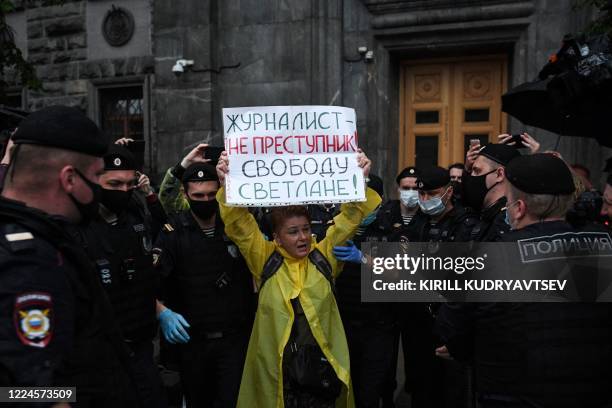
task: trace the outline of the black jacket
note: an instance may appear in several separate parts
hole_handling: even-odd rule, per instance
[[[68,232],[70,226],[64,221],[11,200],[0,199],[0,375],[3,385],[38,386],[77,386],[79,406],[87,407],[91,404],[108,402],[108,406],[134,406],[132,388],[125,362],[129,357],[129,352],[114,321],[110,304],[95,275],[93,265],[81,247]]]
[[[472,361],[475,368],[477,391],[481,393],[512,396],[528,401],[538,407],[600,407],[612,403],[609,391],[612,375],[609,368],[612,363],[612,306],[607,303],[475,303],[448,305],[440,309],[437,321],[438,332],[454,357]],[[526,238],[542,237],[542,241],[550,240],[551,235],[571,232],[572,228],[564,222],[556,221],[533,224],[522,229],[505,234],[504,241],[515,241]]]

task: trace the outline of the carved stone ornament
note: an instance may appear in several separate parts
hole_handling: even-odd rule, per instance
[[[107,13],[102,24],[102,30],[104,37],[108,44],[114,47],[119,47],[125,45],[133,37],[135,26],[134,19],[131,13],[126,9],[113,5],[111,9]]]

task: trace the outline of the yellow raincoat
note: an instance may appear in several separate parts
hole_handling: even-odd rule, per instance
[[[225,201],[225,191],[222,187],[217,194],[221,215],[227,236],[238,246],[259,286],[264,264],[275,249],[284,256],[284,262],[280,269],[268,280],[260,293],[256,317],[249,344],[242,378],[237,406],[246,408],[283,407],[282,355],[289,338],[295,315],[290,300],[298,296],[314,337],[344,386],[343,391],[336,403],[336,407],[354,407],[350,378],[349,351],[337,304],[328,281],[306,257],[299,259],[292,258],[280,247],[273,242],[265,240],[253,216],[243,207],[228,207]],[[342,245],[353,236],[362,219],[380,204],[381,199],[375,191],[366,188],[367,201],[343,204],[340,212],[334,219],[334,224],[327,231],[325,239],[318,243],[313,239],[311,250],[317,247],[331,264],[334,278],[339,274],[339,263],[332,254],[333,246]]]

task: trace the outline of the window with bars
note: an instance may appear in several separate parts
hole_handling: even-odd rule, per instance
[[[100,125],[103,131],[114,140],[124,137],[136,140],[144,140],[144,115],[143,90],[142,86],[132,86],[130,87],[124,87],[104,88],[99,90],[99,99]]]

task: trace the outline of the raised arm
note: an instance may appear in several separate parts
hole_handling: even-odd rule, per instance
[[[334,276],[339,275],[338,261],[333,254],[333,247],[339,245],[344,245],[346,241],[352,238],[363,219],[369,214],[375,210],[382,200],[378,194],[370,188],[366,188],[366,202],[355,202],[342,204],[340,213],[334,219],[334,224],[326,231],[326,236],[321,242],[317,244],[317,248],[321,251],[331,264]],[[367,180],[371,166],[371,162],[360,149],[358,157],[359,166],[363,169],[364,176]]]
[[[275,246],[272,242],[266,241],[253,215],[244,207],[231,207],[226,204],[225,189],[225,177],[229,168],[227,154],[222,152],[217,165],[217,173],[222,186],[217,193],[217,200],[219,204],[220,214],[225,227],[225,231],[227,235],[239,248],[251,272],[259,283],[264,264],[274,250]]]
[[[179,178],[174,174],[175,168],[168,169],[160,186],[158,198],[167,214],[173,214],[184,210],[189,209],[189,203],[183,196],[181,193],[181,183]]]

